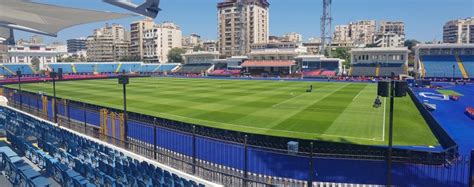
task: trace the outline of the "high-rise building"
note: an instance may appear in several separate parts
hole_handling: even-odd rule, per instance
[[[169,51],[173,48],[182,48],[182,33],[181,28],[177,25],[171,22],[167,22],[159,25],[155,25],[152,29],[145,30],[144,39],[144,61],[148,62],[157,63],[164,63],[168,62],[168,55]]]
[[[152,19],[148,18],[145,19],[140,21],[138,21],[131,23],[130,28],[131,26],[130,33],[131,42],[129,51],[131,56],[138,57],[143,60],[144,54],[144,40],[145,30],[147,30],[152,29],[155,25],[155,24]]]
[[[87,49],[86,46],[86,38],[78,38],[76,39],[71,39],[67,40],[67,52],[70,53],[77,53],[81,51],[83,51]]]
[[[183,39],[182,44],[183,48],[189,50],[193,50],[194,47],[201,46],[202,48],[202,43],[203,43],[200,35],[196,34],[197,33],[193,33],[186,37],[181,38]]]
[[[374,44],[378,47],[390,48],[393,47],[403,47],[404,45],[405,39],[405,35],[398,34],[394,33],[377,33],[374,37]]]
[[[382,21],[380,22],[379,31],[381,33],[394,33],[400,35],[405,35],[405,26],[404,22],[398,21]]]
[[[203,46],[202,47],[204,51],[212,52],[216,52],[219,51],[218,47],[218,43],[215,41],[210,40],[208,41],[203,42]]]
[[[226,57],[243,55],[250,52],[250,44],[266,43],[268,42],[269,32],[269,4],[267,0],[248,0],[242,1],[244,6],[240,6],[237,0],[226,0],[225,2],[221,2],[217,4],[218,14],[218,27],[220,51],[221,55]]]
[[[346,42],[351,41],[350,34],[350,29],[349,25],[337,25],[335,28],[333,39],[334,42]]]
[[[404,22],[398,21],[381,21],[380,24],[378,32],[374,35],[374,41],[373,43],[378,47],[402,47],[404,46],[405,38],[405,27]]]
[[[446,43],[456,43],[461,44],[474,43],[474,17],[470,17],[470,18],[454,20],[449,21],[444,25],[443,30],[443,42]]]
[[[32,35],[29,42],[31,44],[44,44],[44,40],[42,36],[38,35]]]
[[[294,32],[290,32],[292,33],[287,33],[283,35],[284,40],[288,42],[301,43],[303,42],[303,36],[301,34]]]
[[[129,34],[122,25],[114,24],[110,26],[107,24],[105,27],[95,30],[93,34],[87,38],[86,47],[87,45],[87,57],[88,61],[101,62],[109,62],[118,61],[123,58],[130,56],[129,53],[130,38]]]
[[[373,43],[373,38],[376,32],[376,21],[374,20],[360,20],[362,21],[352,22],[349,25],[350,32],[349,30],[349,36],[356,46],[365,46]]]
[[[373,38],[376,32],[376,20],[360,20],[362,21],[351,22],[347,25],[340,25],[336,26],[333,36],[333,42],[338,43],[347,44],[347,46],[365,46],[373,43]]]

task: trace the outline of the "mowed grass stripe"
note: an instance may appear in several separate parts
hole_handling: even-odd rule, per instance
[[[307,139],[316,139],[340,142],[349,142],[359,144],[377,145],[386,144],[385,142],[367,140],[371,137],[379,138],[382,132],[377,133],[376,128],[383,129],[381,125],[366,126],[362,120],[349,120],[353,119],[361,119],[374,120],[380,117],[381,112],[374,112],[371,107],[375,96],[375,85],[362,83],[306,82],[247,80],[182,79],[174,78],[132,78],[127,88],[128,104],[129,111],[191,123],[225,129],[253,133]],[[122,87],[114,80],[95,80],[58,82],[57,89],[57,96],[74,100],[121,109],[122,105]],[[395,145],[439,145],[409,97],[396,102],[396,115],[395,126],[394,141]],[[36,92],[41,91],[52,95],[52,83],[39,83],[37,84],[24,84],[23,89]],[[304,91],[312,84],[315,90],[312,94]]]
[[[369,104],[374,101],[373,94],[373,90],[374,85],[366,85],[352,100],[352,101],[346,108],[332,123],[329,127],[324,133],[327,134],[338,135],[342,137],[359,137],[363,134],[368,136],[363,139],[378,141],[384,141],[383,137],[384,129],[383,131],[384,120],[384,109],[385,101],[381,108],[374,108]],[[358,124],[358,128],[351,128],[352,123]],[[366,111],[362,112],[359,111]]]

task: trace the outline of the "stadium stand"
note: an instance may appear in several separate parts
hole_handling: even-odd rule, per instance
[[[205,63],[201,64],[186,64],[181,67],[177,72],[180,73],[187,73],[198,74],[202,73],[209,72],[213,66],[212,64],[208,64]]]
[[[52,63],[46,64],[46,69],[49,71],[57,71],[59,68],[63,68],[63,73],[68,74],[90,74],[94,73],[107,74],[112,74],[121,72],[124,70],[128,73],[154,73],[173,72],[181,66],[177,63],[159,64],[146,64],[139,62],[118,62],[116,63]],[[22,71],[23,75],[30,76],[41,76],[33,71],[32,67],[28,64],[24,63],[25,64],[0,64],[0,76],[5,76],[6,78],[16,76],[16,72],[19,68]],[[237,74],[234,70],[231,74]]]
[[[158,67],[161,65],[157,64],[142,64],[137,70],[137,72],[147,73],[151,73],[158,69]]]
[[[425,77],[432,78],[430,77],[437,78],[449,78],[453,77],[456,78],[463,78],[461,70],[460,70],[456,59],[455,56],[451,55],[427,55],[420,57],[425,69],[424,71],[425,73]],[[453,73],[453,66],[454,68],[454,76]]]
[[[23,75],[31,75],[35,74],[35,73],[30,65],[28,64],[22,63],[24,64],[0,64],[0,74],[5,76],[9,76],[16,75],[16,71],[21,70]]]
[[[0,168],[13,185],[28,186],[47,186],[55,182],[65,186],[163,186],[186,187],[198,187],[205,186],[186,176],[171,172],[153,163],[149,163],[142,159],[138,159],[129,154],[84,137],[15,111],[1,108],[5,112],[1,120],[10,122],[5,125],[8,131],[7,139],[11,144],[12,150],[7,146],[0,147],[1,156]],[[32,170],[33,166],[38,170]],[[26,163],[32,163],[32,166]]]
[[[330,60],[328,61],[307,61],[303,62],[302,67],[302,73],[304,77],[329,77],[336,76],[338,72],[339,62],[337,61]]]
[[[132,72],[137,72],[137,70],[138,70],[140,66],[141,68],[141,63],[132,62],[130,63],[120,63],[118,66],[117,70],[114,72],[121,72],[123,71],[131,73]]]
[[[72,66],[72,64],[68,63],[56,63],[52,64],[48,64],[48,66],[51,70],[55,70],[56,71],[60,68],[64,69],[63,70],[63,73],[74,73]]]
[[[474,55],[461,55],[463,56],[459,56],[459,57],[461,60],[463,64],[465,69],[467,72],[468,76],[472,77],[470,78],[474,77]]]
[[[405,69],[404,64],[399,63],[393,64],[382,64],[378,66],[379,70],[379,72],[377,76],[386,77],[391,76],[392,71],[393,72],[396,74],[394,75],[407,74],[406,70]]]
[[[118,67],[119,69],[120,64],[118,63],[96,63],[94,67],[95,67],[94,71],[92,72],[103,73],[113,73],[117,72]]]
[[[350,75],[353,76],[376,76],[376,71],[377,65],[375,64],[354,64],[351,68],[350,72],[351,71]]]
[[[90,73],[94,72],[95,68],[95,64],[89,63],[78,63],[74,64],[74,65],[76,72],[74,73]]]
[[[166,64],[162,64],[158,67],[159,68],[154,71],[156,72],[171,72],[176,70],[180,65],[181,64],[173,63],[168,63]]]
[[[220,70],[215,70],[208,74],[211,76],[237,76],[241,74],[241,70],[237,69],[233,70],[228,70],[218,69]]]

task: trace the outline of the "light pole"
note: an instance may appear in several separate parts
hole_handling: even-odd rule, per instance
[[[50,74],[51,79],[52,77],[53,89],[53,98],[54,100],[53,105],[53,109],[54,117],[53,115],[54,123],[58,123],[57,116],[58,111],[57,106],[56,88],[56,78],[61,79],[62,79],[62,68],[60,68],[59,67],[58,72],[55,72],[53,68],[53,70]]]
[[[123,105],[124,123],[124,132],[125,146],[128,147],[127,141],[128,133],[127,113],[126,96],[126,85],[129,84],[129,78],[126,74],[124,69],[122,72],[122,75],[119,76],[118,81],[119,84],[122,84],[123,88]]]
[[[455,65],[452,66],[453,70],[453,73],[452,78],[454,82],[455,76]]]
[[[53,112],[54,114],[53,119],[54,123],[57,123],[57,115],[56,94],[56,87],[55,80],[57,76],[57,74],[54,70],[54,68],[52,72],[50,72],[50,78],[52,78],[53,88]]]
[[[22,99],[22,94],[21,81],[22,73],[18,67],[18,72],[17,70],[16,74],[18,78],[18,84],[19,94],[20,108],[22,108],[22,102],[23,104]]]
[[[394,105],[394,101],[395,97],[405,97],[408,87],[407,81],[395,81],[395,75],[392,71],[391,78],[390,82],[386,81],[382,81],[378,82],[378,88],[377,92],[378,96],[385,97],[390,97],[390,101],[389,124],[389,134],[387,158],[387,185],[388,187],[392,186],[392,163],[393,141],[393,123]]]

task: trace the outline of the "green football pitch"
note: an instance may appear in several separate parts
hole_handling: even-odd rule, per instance
[[[127,88],[127,103],[129,111],[217,128],[260,134],[306,139],[310,139],[370,145],[385,145],[388,140],[388,99],[382,99],[383,103],[381,107],[374,109],[373,104],[376,94],[376,84],[361,83],[307,82],[241,80],[193,79],[171,78],[132,78]],[[408,96],[404,98],[396,98],[394,118],[394,145],[433,146],[439,145],[437,140],[412,101]],[[107,80],[92,80],[57,82],[57,93],[58,97],[114,108],[122,109],[122,86],[118,84],[116,78]],[[52,83],[23,84],[23,89],[37,93],[41,92],[52,95]],[[311,84],[314,92],[305,92]]]

